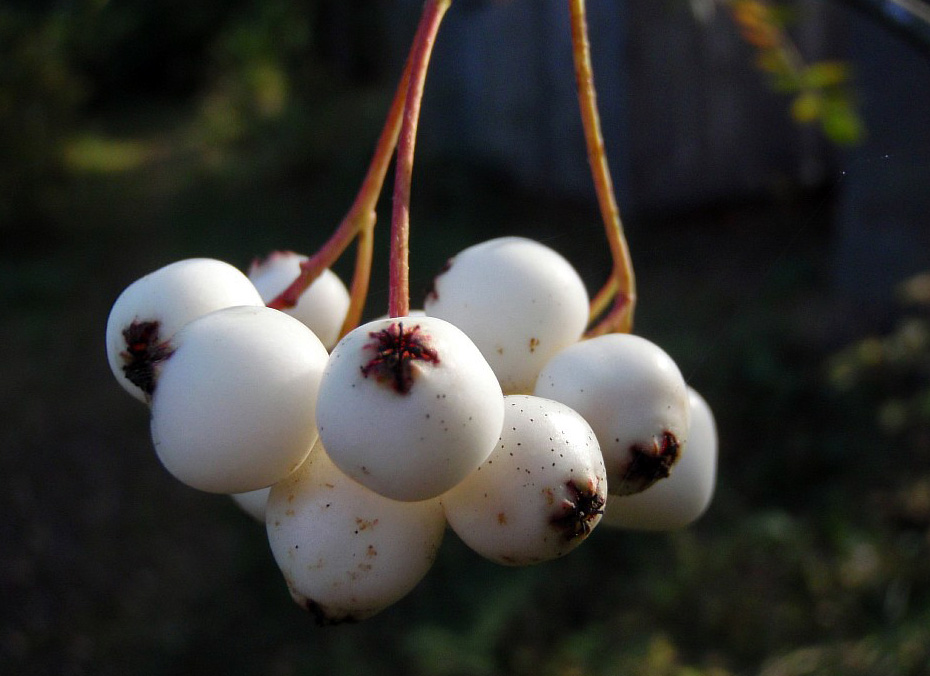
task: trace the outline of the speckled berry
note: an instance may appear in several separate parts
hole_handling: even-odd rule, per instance
[[[505,565],[527,565],[560,557],[577,547],[600,521],[608,489],[603,461],[595,434],[586,421],[573,410],[555,401],[527,395],[505,396],[505,421],[499,441],[489,458],[463,482],[441,497],[450,526],[465,543],[484,557]]]

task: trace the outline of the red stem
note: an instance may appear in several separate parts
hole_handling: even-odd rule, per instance
[[[393,201],[390,269],[389,313],[390,317],[401,317],[409,315],[409,212],[411,185],[417,126],[430,56],[442,18],[451,5],[451,0],[426,0],[411,55],[410,74],[402,125],[398,142]]]
[[[350,295],[350,304],[339,335],[340,339],[360,324],[369,287],[373,254],[374,222],[372,218],[369,224],[363,225],[358,232],[356,260]]]

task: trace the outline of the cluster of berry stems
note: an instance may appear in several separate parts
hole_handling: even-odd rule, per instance
[[[351,289],[351,303],[342,333],[358,325],[362,315],[369,285],[377,204],[392,157],[396,151],[395,181],[392,204],[389,316],[405,316],[409,309],[408,251],[410,218],[410,194],[418,118],[431,53],[443,18],[453,0],[426,0],[409,55],[366,175],[349,211],[325,244],[302,264],[299,276],[277,297],[268,302],[270,307],[281,309],[295,306],[301,295],[325,269],[329,269],[357,238],[356,262]],[[590,336],[616,331],[627,332],[631,330],[636,299],[635,278],[607,159],[598,111],[589,43],[585,0],[568,0],[571,22],[574,70],[586,146],[596,195],[612,260],[610,277],[590,302]]]

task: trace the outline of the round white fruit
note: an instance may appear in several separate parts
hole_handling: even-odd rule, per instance
[[[266,487],[283,478],[306,457],[317,437],[314,421],[317,393],[328,354],[318,338],[301,322],[276,310],[263,307],[236,307],[220,310],[192,321],[175,335],[175,352],[160,366],[159,383],[153,396],[151,429],[156,452],[168,471],[186,484],[205,491],[221,493],[239,493]]]
[[[504,419],[503,395],[493,372],[473,343],[456,326],[432,317],[375,320],[350,332],[333,349],[321,383],[316,422],[329,456],[343,472],[376,492],[396,500],[416,501],[436,497],[461,481],[487,458],[496,443]]]
[[[242,272],[227,263],[215,259],[193,258],[169,264],[133,282],[117,298],[109,314],[106,331],[107,358],[112,372],[122,387],[139,400],[148,403],[155,384],[154,369],[172,349],[171,338],[184,325],[196,318],[225,307],[246,305],[259,306],[264,304],[257,290]]]
[[[718,439],[715,421],[711,408],[699,393],[689,387],[690,419],[687,450],[672,471],[669,477],[635,495],[611,497],[605,512],[603,523],[613,527],[631,529],[664,531],[682,528],[694,522],[705,512],[711,501],[716,483],[718,448]]]
[[[339,277],[329,269],[325,269],[301,295],[296,306],[282,310],[301,321],[316,334],[327,349],[331,349],[337,341],[350,304],[350,296],[346,287]],[[259,292],[264,302],[268,303],[281,294],[301,273],[300,265],[308,257],[293,252],[282,251],[273,253],[266,258],[254,261],[249,270],[248,276]]]
[[[638,492],[667,476],[686,444],[689,419],[687,387],[678,367],[668,354],[655,344],[643,338],[627,334],[608,334],[574,344],[560,352],[543,369],[536,384],[535,395],[556,399],[574,409],[586,419],[597,435],[606,466],[609,489],[612,495],[625,495]]]
[[[498,445],[489,457],[475,472],[441,497],[449,525],[467,545],[486,558],[505,565],[529,565],[563,556],[581,543],[600,520],[607,493],[607,483],[603,461],[595,434],[586,421],[575,411],[555,401],[527,395],[505,396],[505,421]]]
[[[570,263],[555,251],[536,241],[518,237],[505,237],[487,241],[463,250],[450,261],[446,269],[435,278],[433,291],[426,297],[425,308],[428,315],[442,318],[458,326],[473,340],[494,370],[505,393],[531,393],[541,367],[559,350],[579,340],[588,322],[589,300],[583,281]]]
[[[317,444],[306,462],[292,474],[272,488],[266,508],[267,531],[272,552],[295,602],[314,614],[320,625],[360,620],[371,616],[402,598],[426,575],[434,560],[444,535],[445,521],[439,501],[399,502],[382,497],[346,477],[332,463],[321,444]]]

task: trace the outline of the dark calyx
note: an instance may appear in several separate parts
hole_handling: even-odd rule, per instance
[[[142,390],[147,395],[152,395],[155,389],[156,382],[154,369],[155,365],[169,358],[174,351],[167,342],[159,342],[160,323],[156,321],[142,321],[134,320],[122,333],[127,348],[120,354],[124,362],[122,369],[127,379]]]
[[[429,346],[429,337],[421,333],[419,324],[410,329],[405,329],[401,321],[379,332],[372,332],[368,335],[374,340],[365,347],[375,350],[376,356],[360,369],[365,377],[373,374],[378,382],[389,383],[394,390],[401,394],[409,392],[414,382],[415,371],[413,367],[414,362],[423,362],[438,365],[439,359],[437,352]]]
[[[630,448],[632,459],[623,476],[619,494],[635,494],[648,488],[660,480],[669,477],[671,468],[679,459],[681,448],[676,436],[670,432],[666,431],[659,437],[654,439],[651,446],[639,445],[634,445]]]
[[[605,503],[605,498],[597,492],[597,482],[590,481],[585,488],[580,487],[573,479],[565,483],[569,493],[569,499],[563,501],[563,513],[551,519],[550,523],[561,532],[565,540],[570,541],[578,537],[585,537],[593,530],[592,521],[599,515],[603,514]]]

